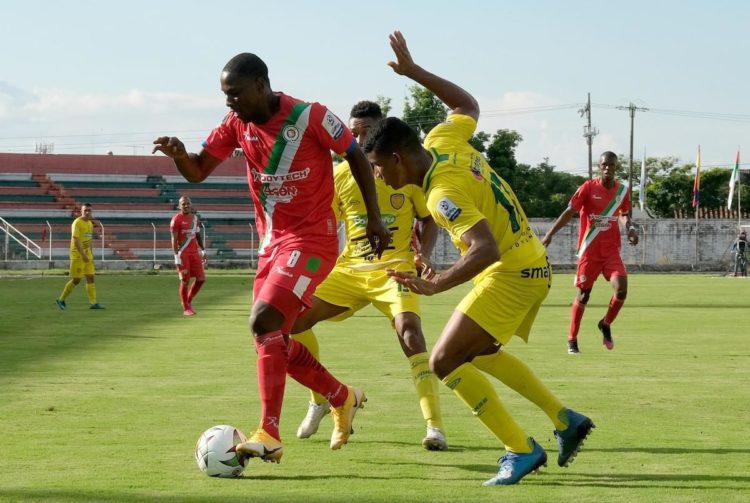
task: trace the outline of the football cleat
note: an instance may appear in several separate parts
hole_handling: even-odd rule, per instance
[[[320,423],[324,416],[328,414],[330,410],[330,406],[328,403],[318,404],[314,402],[309,402],[308,410],[306,416],[300,424],[297,431],[297,438],[304,439],[308,438],[318,431]]]
[[[195,316],[197,313],[193,310],[191,306],[188,306],[188,307],[184,309],[183,314],[186,316]]]
[[[575,457],[583,445],[585,439],[595,426],[591,419],[570,409],[564,409],[563,413],[567,418],[568,427],[564,431],[556,430],[553,431],[558,443],[559,453],[557,462],[559,466],[564,467],[568,465]]]
[[[525,476],[532,472],[538,471],[539,467],[546,466],[547,456],[543,448],[532,439],[534,438],[529,438],[533,446],[532,452],[528,453],[519,453],[509,452],[497,461],[500,465],[497,475],[483,483],[484,486],[501,485],[512,485],[517,483]]]
[[[334,427],[331,438],[330,447],[333,451],[339,449],[348,442],[349,436],[353,433],[352,424],[355,415],[358,409],[363,407],[364,403],[367,399],[363,391],[352,387],[348,387],[348,395],[343,405],[337,408],[332,406],[330,408],[331,413],[334,423]]]
[[[567,353],[573,355],[578,354],[580,353],[577,342],[577,339],[573,339],[568,341],[568,346]]]
[[[612,338],[610,325],[606,324],[603,319],[598,322],[598,328],[602,334],[602,343],[608,350],[612,350],[614,346],[613,338]]]
[[[56,304],[60,310],[65,310],[66,308],[66,302],[63,300],[57,299],[55,300]]]
[[[91,304],[89,309],[98,310],[104,309],[104,307],[98,303],[93,303],[95,304]]]
[[[442,430],[438,428],[427,426],[427,433],[425,437],[422,441],[422,445],[426,450],[435,451],[443,451],[448,449],[448,445],[446,437]]]
[[[281,442],[270,435],[264,429],[260,428],[245,442],[236,445],[236,452],[245,457],[252,458],[256,457],[266,462],[279,463],[283,453],[283,447]]]

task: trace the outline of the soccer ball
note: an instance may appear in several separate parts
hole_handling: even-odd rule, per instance
[[[246,459],[236,453],[235,445],[246,441],[246,436],[237,428],[227,425],[219,425],[210,428],[201,435],[196,444],[195,451],[195,458],[200,470],[209,476],[231,478],[238,477],[244,472]]]

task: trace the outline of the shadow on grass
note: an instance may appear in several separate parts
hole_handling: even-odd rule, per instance
[[[745,449],[727,448],[691,448],[669,447],[634,447],[612,448],[591,448],[585,447],[581,452],[602,452],[625,453],[638,453],[661,454],[705,454],[712,455],[735,454],[750,454],[750,448]]]
[[[524,479],[522,483],[530,485],[549,486],[590,487],[642,489],[651,490],[656,487],[662,489],[707,490],[712,491],[719,490],[723,492],[728,491],[747,491],[750,487],[750,477],[746,476],[695,474],[662,474],[644,473],[616,474],[594,473],[570,473],[560,474],[564,478],[554,480],[544,479],[545,475],[553,475],[553,472],[541,472],[541,477],[530,476]]]

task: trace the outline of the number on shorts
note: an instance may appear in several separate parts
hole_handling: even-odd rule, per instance
[[[286,266],[289,267],[293,268],[295,266],[301,255],[301,252],[297,250],[294,250],[290,255],[288,260]]]

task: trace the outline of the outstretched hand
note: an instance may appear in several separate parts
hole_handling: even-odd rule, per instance
[[[388,269],[387,272],[388,276],[394,279],[398,283],[407,287],[411,291],[415,293],[430,296],[438,293],[437,284],[433,282],[419,277],[409,272],[404,272]]]
[[[417,65],[414,62],[407,45],[405,39],[400,31],[396,30],[389,37],[391,47],[396,57],[396,61],[389,61],[388,64],[397,74],[408,76]]]
[[[374,253],[380,258],[388,245],[389,245],[391,238],[390,232],[380,219],[368,218],[366,229],[367,238]]]
[[[186,157],[188,154],[183,143],[178,138],[174,137],[163,136],[156,139],[153,143],[155,146],[152,151],[152,154],[159,151],[171,158],[176,159]]]

